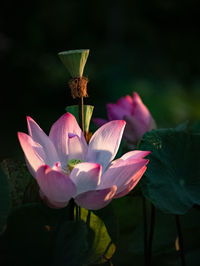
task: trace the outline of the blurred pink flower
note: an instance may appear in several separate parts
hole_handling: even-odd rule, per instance
[[[119,99],[116,104],[110,103],[106,104],[107,110],[108,120],[110,121],[119,119],[123,119],[127,122],[126,127],[124,133],[124,138],[130,143],[137,145],[137,143],[142,137],[144,133],[151,130],[156,127],[156,126],[155,122],[146,106],[143,103],[139,95],[135,92],[134,92],[132,97],[128,95]],[[96,119],[92,119],[97,126],[101,126],[109,121],[99,118],[95,118]]]
[[[50,207],[59,208],[65,207],[70,199],[74,198],[76,203],[80,206],[89,209],[99,209],[104,207],[114,198],[122,197],[132,190],[142,176],[145,171],[148,160],[143,158],[150,152],[146,151],[132,151],[127,153],[117,160],[112,161],[116,155],[118,150],[125,125],[125,121],[112,121],[104,125],[97,130],[92,137],[88,145],[86,142],[84,136],[74,116],[70,113],[66,113],[53,124],[48,137],[31,117],[27,117],[29,135],[19,132],[18,137],[26,158],[27,165],[31,173],[36,180],[40,188],[40,194]]]

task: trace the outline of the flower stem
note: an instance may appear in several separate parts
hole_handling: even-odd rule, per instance
[[[174,216],[176,217],[176,224],[178,236],[179,244],[180,253],[181,261],[181,265],[184,266],[186,265],[185,261],[184,248],[183,241],[182,228],[181,230],[180,216],[178,215]]]
[[[79,104],[79,124],[84,134],[84,100],[83,95],[80,99]]]
[[[77,207],[79,208],[79,220],[81,220],[81,207]]]
[[[155,223],[155,207],[152,203],[151,206],[151,218],[150,229],[149,238],[148,253],[148,265],[151,266],[152,264],[152,246],[154,233]]]
[[[69,204],[70,210],[69,209],[70,215],[69,213],[69,218],[72,222],[74,219],[74,210],[75,206],[74,199],[71,199]]]
[[[142,196],[142,202],[143,212],[143,216],[144,228],[143,226],[144,234],[144,265],[147,266],[147,262],[148,256],[147,258],[148,251],[147,246],[148,248],[147,237],[147,217],[146,204],[146,200],[144,196]]]
[[[76,221],[80,220],[79,219],[79,208],[76,204],[75,206],[76,214]]]
[[[88,213],[86,222],[89,227],[90,227],[91,214],[91,210],[88,210]]]
[[[79,101],[79,123],[80,127],[82,130],[84,135],[85,135],[84,124],[84,100],[83,96],[82,96]],[[81,220],[81,207],[77,206],[76,212],[77,216],[77,220]]]

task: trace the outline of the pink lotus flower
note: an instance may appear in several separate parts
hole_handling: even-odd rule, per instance
[[[94,134],[87,145],[83,134],[74,116],[70,113],[66,113],[53,124],[48,137],[32,118],[27,117],[29,135],[22,133],[18,133],[18,137],[26,158],[28,168],[40,187],[40,196],[46,201],[49,206],[57,208],[65,207],[70,199],[74,198],[76,203],[80,206],[89,209],[99,209],[104,207],[114,198],[122,197],[132,190],[145,172],[148,160],[142,158],[150,152],[144,151],[132,151],[127,153],[117,160],[112,161],[118,150],[125,125],[125,121],[113,121],[106,124],[99,128]]]
[[[132,97],[128,95],[119,99],[116,104],[110,103],[107,104],[107,110],[108,120],[110,121],[120,119],[124,119],[127,123],[124,133],[124,137],[128,142],[133,144],[136,145],[137,143],[142,137],[144,133],[151,130],[156,127],[156,125],[149,111],[142,101],[138,94],[134,92]],[[109,121],[99,118],[95,118],[97,119],[93,119],[94,123],[99,126],[101,126],[107,122]]]

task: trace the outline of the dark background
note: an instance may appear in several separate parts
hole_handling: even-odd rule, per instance
[[[0,35],[1,95],[0,99],[1,114],[0,159],[7,157],[23,157],[16,135],[17,131],[26,131],[26,115],[32,116],[47,133],[52,123],[64,113],[66,105],[73,103],[68,89],[67,82],[70,77],[56,54],[64,50],[87,48],[91,49],[85,72],[90,81],[88,87],[90,97],[85,101],[96,106],[94,116],[106,117],[105,103],[116,101],[119,97],[130,94],[134,91],[138,92],[156,120],[159,127],[174,126],[186,120],[194,121],[200,117],[200,108],[199,104],[200,94],[200,80],[199,76],[200,66],[200,35],[199,24],[200,6],[199,1],[191,0],[169,0],[163,1],[157,0],[149,1],[145,0],[127,1],[76,1],[72,0],[48,1],[43,0],[25,1],[6,0],[1,2],[0,13]]]

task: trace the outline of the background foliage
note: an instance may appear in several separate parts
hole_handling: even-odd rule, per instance
[[[150,109],[159,126],[172,126],[187,119],[194,120],[200,116],[199,99],[200,94],[199,85],[200,56],[199,49],[200,44],[199,31],[199,2],[195,0],[172,0],[160,1],[156,0],[114,1],[76,1],[72,0],[46,1],[26,1],[2,0],[0,12],[0,49],[1,71],[1,102],[0,106],[2,115],[1,124],[1,150],[0,155],[2,159],[13,155],[22,156],[16,136],[16,132],[26,130],[25,116],[30,115],[48,132],[51,124],[64,112],[66,105],[70,104],[72,100],[68,90],[67,82],[70,77],[56,54],[60,51],[81,48],[90,48],[91,50],[85,72],[90,79],[88,104],[95,104],[95,116],[105,116],[105,103],[114,101],[119,97],[137,90]]]
[[[26,126],[25,115],[31,115],[47,133],[51,124],[64,112],[66,106],[73,103],[67,86],[68,74],[57,55],[60,51],[79,48],[87,48],[91,49],[85,73],[89,78],[89,97],[86,102],[95,106],[94,116],[106,117],[105,104],[116,100],[123,95],[137,91],[150,110],[159,127],[173,127],[186,120],[194,121],[200,118],[199,100],[200,96],[200,81],[199,77],[200,65],[200,52],[199,24],[200,3],[195,0],[171,0],[161,1],[157,0],[113,1],[93,1],[89,0],[81,1],[68,0],[50,1],[25,1],[3,0],[0,9],[0,49],[1,71],[1,88],[0,107],[1,111],[0,152],[0,160],[9,157],[23,159],[23,154],[18,143],[16,132],[21,131],[26,132]],[[118,227],[117,250],[112,260],[115,265],[132,265],[134,260],[135,265],[140,266],[143,262],[143,246],[141,200],[139,196],[134,197],[130,196],[113,202],[112,207],[117,220]],[[154,265],[181,265],[176,253],[176,234],[174,226],[174,216],[159,212],[156,218],[155,242],[153,247],[154,255]],[[186,257],[189,266],[193,266],[198,261],[200,228],[199,229],[200,214],[198,209],[193,209],[182,218],[187,252]],[[105,209],[101,216],[104,217],[107,210]],[[108,220],[108,228],[113,228]]]

